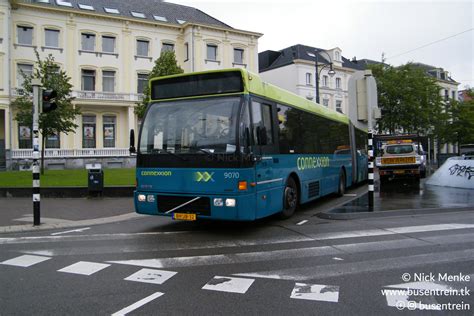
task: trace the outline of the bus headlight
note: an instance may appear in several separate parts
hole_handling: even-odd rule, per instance
[[[153,195],[148,195],[147,198],[147,202],[155,202],[155,196]]]
[[[226,207],[235,207],[236,205],[236,200],[232,198],[233,199],[226,199],[225,203],[226,205]]]
[[[145,202],[146,200],[146,196],[143,194],[139,194],[138,197],[138,201],[141,202]]]
[[[214,206],[221,207],[224,205],[223,200],[222,198],[214,198],[213,202]]]

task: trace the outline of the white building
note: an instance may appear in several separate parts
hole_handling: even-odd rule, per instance
[[[363,70],[365,66],[354,63],[342,56],[342,50],[338,47],[328,50],[324,50],[317,48],[298,44],[278,51],[266,51],[259,54],[259,68],[260,76],[266,81],[283,88],[308,99],[316,101],[316,87],[315,52],[318,56],[319,90],[320,104],[343,113],[348,113],[348,82],[351,74],[358,70]],[[335,74],[331,76],[329,73],[330,67],[326,66],[332,61]]]
[[[195,8],[154,0],[0,0],[0,169],[7,167],[17,169],[23,160],[31,157],[31,126],[21,126],[14,120],[15,110],[9,105],[22,81],[20,70],[30,74],[35,66],[35,48],[43,58],[52,53],[59,67],[67,71],[73,85],[74,105],[81,107],[82,115],[75,120],[78,128],[74,134],[54,136],[46,142],[46,164],[48,168],[81,167],[88,161],[102,161],[105,167],[116,167],[134,164],[128,159],[129,131],[138,127],[134,109],[147,82],[147,76],[162,51],[174,49],[179,64],[186,72],[237,67],[242,67],[258,72],[258,38],[263,34],[235,29]]]

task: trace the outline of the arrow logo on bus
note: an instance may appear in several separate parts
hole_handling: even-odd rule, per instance
[[[212,173],[206,172],[195,172],[195,181],[198,182],[207,182],[209,181],[214,182],[214,180],[212,177],[214,173],[213,171]]]

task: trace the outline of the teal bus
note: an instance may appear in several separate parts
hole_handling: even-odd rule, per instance
[[[276,214],[284,218],[291,217],[299,205],[332,193],[343,195],[346,188],[367,178],[367,157],[366,153],[367,133],[354,127],[347,116],[305,99],[261,80],[259,76],[242,69],[228,69],[175,75],[150,79],[151,99],[140,129],[137,153],[135,204],[136,212],[143,214],[167,216],[177,220],[209,219],[250,221]]]

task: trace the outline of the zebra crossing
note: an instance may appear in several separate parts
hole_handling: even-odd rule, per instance
[[[339,290],[339,286],[318,284],[313,284],[295,283],[294,287],[288,296],[294,299],[333,302],[338,302]],[[248,278],[232,276],[216,276],[210,279],[207,283],[202,286],[202,290],[242,294],[246,294],[256,280],[255,278]],[[161,285],[173,278],[179,272],[158,269],[143,268],[123,279],[127,281]],[[113,264],[84,261],[80,261],[57,270],[57,272],[89,276],[99,273]],[[23,255],[0,262],[0,265],[28,268],[42,263],[54,258],[37,255]]]
[[[295,282],[292,289],[287,293],[287,297],[291,299],[331,303],[339,303],[340,292],[346,290],[337,285],[317,284],[309,283]],[[245,295],[256,282],[262,282],[269,279],[264,276],[257,276],[253,278],[244,274],[235,274],[231,276],[221,275],[213,276],[210,280],[201,287],[202,290],[238,294]],[[397,292],[393,295],[391,288],[396,288],[406,289],[408,287],[414,288],[425,287],[433,289],[451,289],[453,285],[443,284],[436,282],[421,282],[419,283],[410,283],[394,285],[388,285],[381,288],[381,298],[386,300],[386,304],[388,307],[400,309],[401,304],[406,304],[407,297],[403,294]],[[158,285],[163,285],[177,275],[178,271],[173,271],[160,269],[142,268],[123,279],[124,281],[137,282]],[[60,273],[66,273],[87,276],[91,276],[105,270],[113,265],[122,266],[122,264],[93,262],[87,261],[79,261],[57,270]],[[39,255],[23,255],[0,262],[0,266],[11,266],[21,268],[29,268],[38,265],[44,264],[50,260],[54,259],[54,257]],[[157,292],[113,314],[114,315],[124,315],[133,310],[166,294],[162,292]],[[419,303],[413,309],[420,309],[427,305]],[[474,274],[470,275],[474,280]]]

